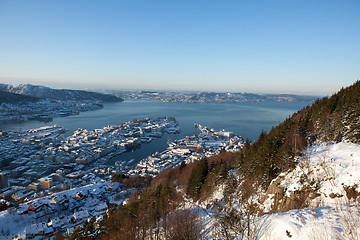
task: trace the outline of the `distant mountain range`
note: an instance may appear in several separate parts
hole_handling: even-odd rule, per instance
[[[171,91],[110,91],[110,93],[123,98],[142,99],[146,99],[157,100],[165,102],[195,103],[230,103],[253,102],[301,102],[299,101],[307,102],[311,102],[319,98],[315,96],[308,96],[285,94],[265,94],[243,93],[217,92],[189,92],[181,91],[177,92]]]
[[[16,86],[5,84],[0,84],[0,103],[5,102],[11,103],[22,102],[37,101],[41,99],[57,100],[66,101],[70,100],[79,101],[84,101],[109,102],[119,102],[123,101],[122,99],[113,95],[94,92],[80,90],[58,89],[53,89],[48,87],[28,84],[23,84]]]

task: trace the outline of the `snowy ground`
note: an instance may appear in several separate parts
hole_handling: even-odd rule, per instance
[[[286,239],[299,239],[303,240],[308,239],[317,239],[321,240],[330,239],[359,239],[360,235],[360,224],[359,226],[360,208],[357,206],[344,206],[335,208],[331,207],[308,208],[292,210],[284,213],[269,214],[258,219],[259,226],[258,239],[265,240],[275,239],[279,240]]]

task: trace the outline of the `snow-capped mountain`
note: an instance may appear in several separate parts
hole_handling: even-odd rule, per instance
[[[25,95],[44,99],[65,100],[86,101],[113,102],[117,102],[122,101],[122,99],[112,95],[86,91],[80,90],[58,89],[53,89],[48,87],[36,85],[27,84],[23,84],[16,86],[9,85],[5,84],[0,84],[0,90],[1,90],[13,93]]]

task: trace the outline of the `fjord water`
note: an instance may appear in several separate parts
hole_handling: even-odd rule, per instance
[[[194,122],[212,128],[217,131],[223,129],[234,132],[235,134],[240,135],[245,139],[256,140],[262,130],[269,131],[272,126],[276,126],[290,115],[311,103],[309,102],[250,102],[234,104],[204,103],[168,103],[156,101],[140,100],[126,100],[123,102],[105,104],[103,109],[81,113],[73,116],[55,118],[53,121],[45,123],[44,122],[32,121],[20,123],[0,125],[0,129],[6,131],[15,131],[36,128],[43,126],[56,124],[64,127],[68,130],[65,135],[69,137],[76,129],[81,128],[91,130],[109,125],[117,125],[129,120],[138,119],[146,117],[154,118],[164,116],[168,116],[175,117],[179,123],[181,130],[180,134],[172,135],[166,134],[160,139],[155,139],[149,144],[142,144],[140,148],[135,151],[126,153],[113,159],[109,164],[117,160],[127,160],[134,159],[138,161],[156,152],[160,152],[166,149],[168,140],[174,140],[199,133],[194,128]]]

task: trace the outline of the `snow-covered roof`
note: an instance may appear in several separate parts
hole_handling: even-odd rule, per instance
[[[84,210],[76,212],[73,214],[73,216],[76,220],[80,220],[90,217],[88,210]]]
[[[40,233],[44,232],[45,228],[46,228],[46,224],[44,223],[36,223],[38,224],[33,224],[26,227],[25,230],[26,235],[33,235],[42,234]]]
[[[108,208],[107,204],[103,202],[103,203],[100,204],[95,207],[95,211],[100,212],[106,210]]]

